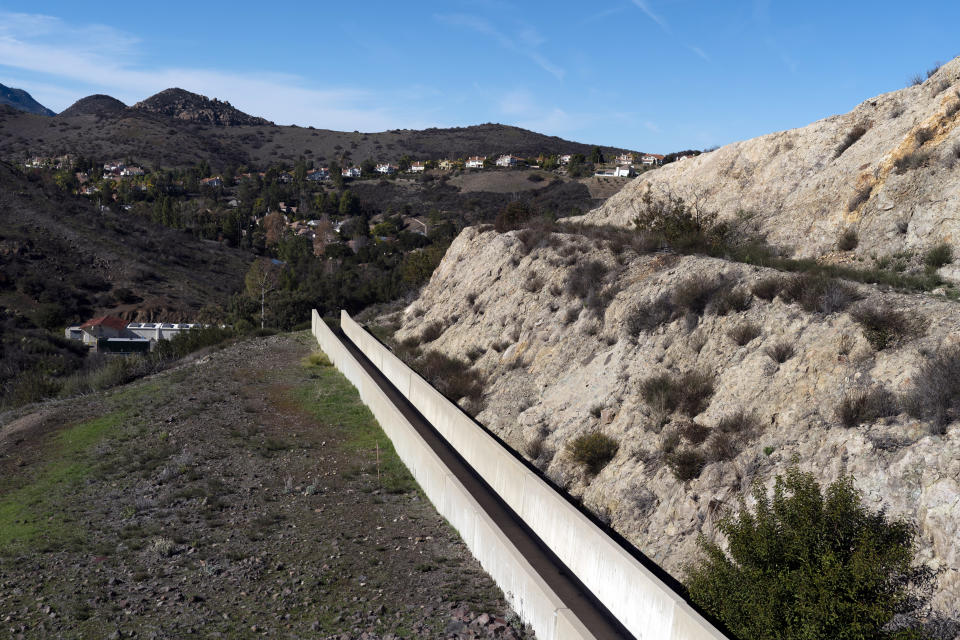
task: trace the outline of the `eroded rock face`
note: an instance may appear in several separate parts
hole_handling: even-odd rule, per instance
[[[583,219],[588,222],[630,226],[647,192],[676,194],[688,201],[697,201],[726,219],[750,215],[772,244],[791,249],[799,257],[819,256],[836,249],[839,234],[851,227],[860,236],[856,255],[889,255],[904,251],[921,251],[944,241],[960,251],[960,57],[943,66],[924,83],[869,99],[847,114],[830,117],[799,129],[779,132],[722,147],[714,151],[667,165],[640,177]]]
[[[172,88],[160,92],[134,105],[134,109],[161,114],[185,121],[222,126],[267,125],[273,124],[264,118],[251,116],[235,108],[229,103],[176,88]]]
[[[698,533],[714,536],[717,517],[725,507],[736,507],[756,479],[768,485],[795,460],[801,470],[814,472],[823,484],[850,473],[869,506],[916,522],[920,533],[920,557],[941,570],[934,606],[949,615],[960,615],[960,424],[951,424],[944,435],[932,435],[929,424],[902,413],[847,429],[840,424],[834,410],[847,393],[880,385],[897,395],[910,389],[919,366],[928,355],[960,340],[958,304],[939,296],[882,293],[870,286],[850,285],[864,301],[882,298],[916,321],[917,333],[895,346],[876,352],[848,312],[815,313],[777,298],[770,302],[753,296],[746,310],[717,315],[712,301],[702,317],[678,318],[637,334],[634,315],[684,283],[725,276],[738,292],[778,272],[709,258],[661,253],[640,254],[579,235],[549,234],[522,242],[522,231],[503,234],[471,228],[459,235],[418,300],[400,314],[399,339],[418,336],[429,323],[442,322],[442,336],[424,346],[463,359],[473,350],[475,365],[487,378],[486,408],[477,418],[537,464],[648,555],[678,576],[694,556]],[[715,390],[704,411],[691,419],[667,419],[641,397],[641,382],[657,373],[705,372],[713,376]],[[738,437],[730,458],[707,464],[697,479],[680,482],[665,462],[664,442],[679,436],[679,447],[708,448],[720,421],[741,410],[756,416],[756,433]],[[565,445],[574,437],[595,430],[616,438],[620,446],[615,458],[592,479],[570,457]],[[585,289],[568,286],[572,275],[591,261],[599,263]],[[740,347],[729,333],[746,323],[754,323],[760,334]],[[793,356],[778,364],[766,351],[781,341],[793,346]],[[686,435],[699,431],[705,442],[695,446]]]

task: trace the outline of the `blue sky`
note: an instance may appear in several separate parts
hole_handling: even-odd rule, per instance
[[[683,0],[610,0],[604,3],[478,0],[431,2],[203,2],[79,3],[75,1],[0,2],[0,83],[25,89],[56,112],[89,93],[106,93],[131,104],[171,85],[227,100],[242,110],[285,124],[362,131],[503,122],[579,141],[656,152],[709,147],[793,127],[848,110],[871,96],[903,87],[908,77],[960,53],[955,25],[960,24],[960,2],[822,2]]]

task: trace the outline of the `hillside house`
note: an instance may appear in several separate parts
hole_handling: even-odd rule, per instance
[[[212,177],[206,178],[200,180],[200,186],[206,186],[212,188],[219,188],[223,186],[223,179],[219,176]]]
[[[525,161],[521,158],[516,156],[510,155],[502,155],[496,159],[496,166],[501,167],[505,167],[512,168],[520,165]]]
[[[415,173],[423,173],[426,169],[426,162],[416,161],[411,164],[410,168],[410,172]]]
[[[388,164],[378,164],[376,167],[376,171],[381,174],[388,175],[395,174],[397,170],[395,166],[391,164],[387,163]]]
[[[306,180],[316,182],[328,180],[330,176],[328,168],[319,168],[317,169],[313,169],[308,171],[306,175]]]
[[[150,350],[150,341],[129,330],[125,320],[110,315],[92,319],[82,325],[67,328],[64,335],[69,339],[79,340],[94,352],[115,353],[142,353]]]
[[[131,333],[138,337],[154,342],[163,339],[169,340],[177,336],[184,331],[204,327],[200,324],[182,323],[129,323],[125,328]]]
[[[467,159],[465,165],[467,169],[482,169],[486,160],[486,157],[472,156]]]
[[[439,160],[438,168],[443,171],[450,171],[454,169],[457,163],[455,161],[447,159]]]
[[[342,177],[351,179],[360,178],[362,174],[362,171],[360,167],[354,166],[353,167],[343,168],[341,172]]]
[[[641,164],[645,166],[658,166],[662,165],[664,157],[663,155],[655,154],[643,154],[641,157]]]
[[[632,153],[624,153],[616,156],[615,163],[618,165],[630,165],[634,164],[634,157]]]
[[[293,182],[293,176],[288,172],[281,172],[278,176],[277,180],[281,183],[288,184]]]
[[[572,158],[572,154],[565,154],[559,156],[559,162],[561,166],[569,164]]]
[[[144,169],[138,166],[127,166],[120,171],[120,175],[126,177],[141,176],[145,174]]]
[[[631,177],[634,173],[632,166],[628,165],[620,165],[615,168],[614,173],[614,177]]]

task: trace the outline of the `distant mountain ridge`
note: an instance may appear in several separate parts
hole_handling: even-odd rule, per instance
[[[177,119],[191,122],[221,126],[268,126],[274,124],[263,118],[252,116],[236,109],[228,102],[210,98],[178,88],[169,88],[133,105],[133,108],[149,112],[167,115]]]
[[[167,167],[188,166],[204,160],[217,170],[233,165],[265,166],[276,163],[291,165],[301,156],[318,167],[335,160],[342,165],[359,164],[364,160],[397,163],[404,155],[416,160],[434,160],[510,154],[523,157],[564,154],[591,154],[596,145],[567,140],[508,125],[490,123],[456,128],[396,129],[379,132],[340,131],[292,125],[280,126],[238,110],[228,103],[173,87],[158,93],[129,107],[113,97],[98,94],[82,98],[56,117],[70,125],[51,128],[47,119],[20,112],[0,112],[0,158],[16,163],[37,155],[55,156],[67,152],[95,158],[124,157],[143,164]],[[608,160],[629,149],[598,145]]]
[[[38,102],[26,91],[22,89],[14,88],[0,84],[0,104],[8,105],[18,110],[37,115],[48,116],[54,116],[56,113],[49,109]]]

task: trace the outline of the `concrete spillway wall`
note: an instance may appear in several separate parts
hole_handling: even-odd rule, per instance
[[[341,329],[349,338],[541,540],[633,635],[641,639],[718,640],[726,637],[688,604],[676,591],[569,502],[456,406],[431,386],[344,312],[341,313]],[[417,469],[434,463],[418,458],[421,452],[396,439],[385,421],[397,419],[388,406],[382,409],[383,419],[353,376],[360,376],[341,366],[324,344],[337,341],[330,349],[344,348],[314,312],[314,332],[323,349],[355,384],[431,500],[460,533],[483,566],[500,585],[519,614],[531,623],[540,638],[571,637],[592,637],[585,628],[577,629],[577,622],[561,604],[557,609],[533,576],[520,577],[530,566],[506,552],[486,549],[488,542],[498,543],[495,531],[486,529],[481,516],[467,513],[474,506],[460,496],[456,487],[443,485],[435,499]],[[443,471],[430,470],[421,473],[433,486],[438,482],[433,476],[443,477]],[[518,597],[514,584],[529,590],[530,596]],[[512,568],[501,566],[517,560],[521,562]],[[397,431],[397,437],[406,438],[408,433]],[[371,397],[376,395],[375,390],[366,390]],[[498,572],[506,576],[503,583]]]

